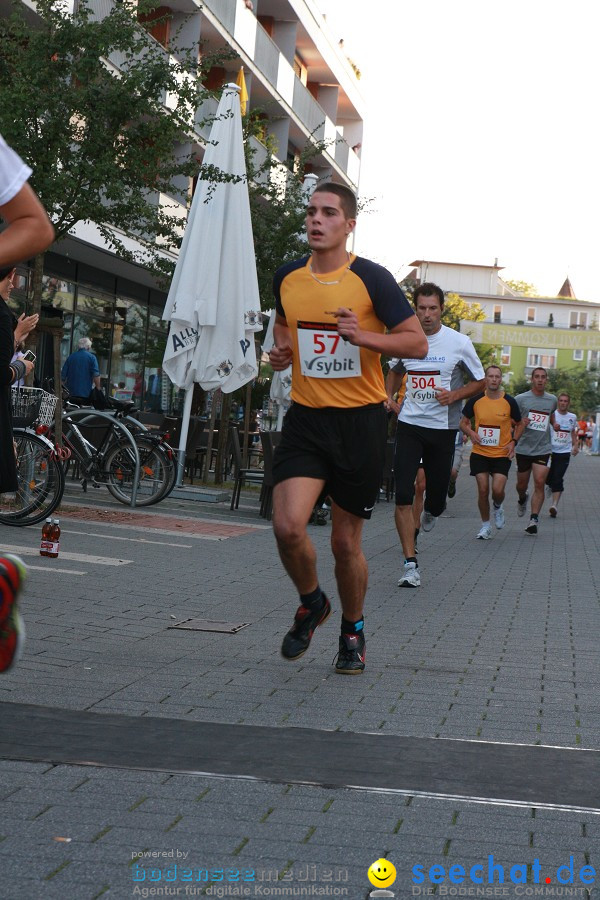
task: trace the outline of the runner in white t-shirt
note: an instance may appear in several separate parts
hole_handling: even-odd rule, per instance
[[[404,570],[398,584],[404,587],[420,586],[420,575],[415,554],[412,506],[416,473],[421,459],[425,474],[426,490],[421,526],[424,531],[430,531],[445,508],[457,430],[461,416],[462,401],[482,391],[484,382],[484,370],[469,337],[441,324],[445,295],[439,286],[426,282],[416,288],[413,300],[418,318],[428,339],[428,355],[423,359],[402,359],[391,363],[386,383],[388,399],[397,391],[406,374],[406,389],[398,417],[394,466],[396,489],[395,519],[404,555]],[[472,380],[464,384],[465,374]],[[388,400],[388,408],[394,408]]]
[[[43,208],[26,182],[32,172],[0,136],[0,215],[9,225],[0,235],[0,281],[4,287],[9,285],[14,264],[45,249],[54,238],[54,231]],[[13,448],[10,397],[10,385],[33,366],[29,361],[19,361],[12,366],[10,361],[14,351],[13,317],[3,298],[0,297],[0,373],[2,377],[0,388],[0,464],[0,491],[15,491],[16,473]],[[26,574],[25,566],[18,556],[11,554],[0,555],[0,672],[8,671],[18,659],[22,650],[24,630],[18,607],[18,599]]]
[[[557,397],[557,409],[554,415],[554,421],[558,428],[551,431],[551,445],[552,451],[550,468],[548,473],[546,485],[552,494],[552,504],[548,512],[552,518],[556,518],[558,511],[558,505],[564,489],[564,477],[570,461],[571,455],[575,456],[578,452],[578,421],[576,415],[568,410],[570,402],[570,395],[562,391]]]
[[[0,267],[11,265],[33,256],[47,248],[54,238],[54,230],[41,204],[27,181],[31,174],[31,170],[7,144],[0,134],[0,215],[9,226],[0,235]]]

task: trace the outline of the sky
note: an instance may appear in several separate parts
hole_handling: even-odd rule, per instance
[[[362,71],[359,86],[367,104],[361,161],[360,198],[373,198],[357,224],[355,251],[388,267],[398,278],[406,274],[413,259],[503,265],[502,277],[532,283],[540,295],[555,296],[568,275],[578,298],[600,301],[599,231],[600,207],[598,122],[600,70],[594,0],[369,0],[319,0],[333,35],[344,40],[344,49]]]

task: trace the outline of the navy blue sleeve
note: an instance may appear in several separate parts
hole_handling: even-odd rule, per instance
[[[390,272],[382,266],[361,257],[356,257],[351,266],[351,271],[363,281],[371,300],[376,314],[380,321],[390,330],[415,314],[406,297]]]
[[[505,398],[509,404],[511,412],[511,417],[513,421],[517,422],[521,421],[522,415],[519,406],[514,397],[513,397],[505,393]]]
[[[471,419],[475,416],[474,407],[475,403],[485,395],[481,393],[468,399],[464,406],[462,410],[462,415],[470,419]]]
[[[275,300],[275,310],[281,317],[286,318],[285,312],[281,300],[281,285],[285,277],[290,273],[306,265],[308,257],[304,257],[281,266],[275,273],[273,280],[273,292]]]

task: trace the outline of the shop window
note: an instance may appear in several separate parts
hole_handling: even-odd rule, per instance
[[[547,369],[551,369],[556,368],[557,350],[555,349],[537,348],[528,348],[527,359],[527,367],[533,368],[538,367],[543,367]]]
[[[144,358],[146,339],[147,309],[139,303],[125,298],[117,298],[115,306],[115,318],[110,373],[110,394],[120,400],[133,400],[138,408],[141,408],[143,389]]]

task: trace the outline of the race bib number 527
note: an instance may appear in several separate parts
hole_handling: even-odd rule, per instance
[[[361,373],[360,348],[344,340],[339,334],[335,323],[319,323],[298,321],[297,326],[298,343],[302,375],[315,378],[338,378],[359,377]]]

